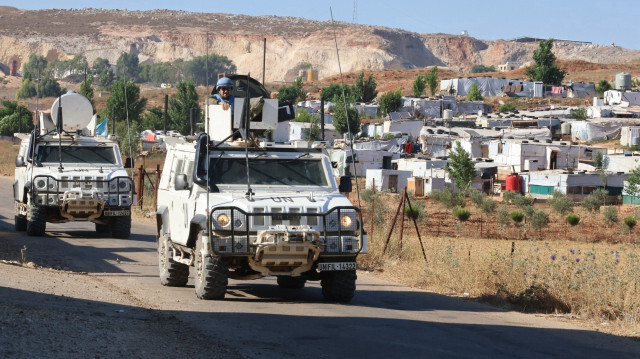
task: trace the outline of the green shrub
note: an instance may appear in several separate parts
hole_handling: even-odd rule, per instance
[[[637,224],[637,220],[633,217],[628,217],[624,219],[624,225],[630,230],[632,230],[635,226]]]
[[[482,203],[481,206],[482,211],[488,216],[489,215],[495,212],[497,207],[497,202],[492,199],[493,198],[486,197]]]
[[[468,194],[471,201],[473,203],[479,208],[481,207],[484,200],[486,196],[484,193],[474,188],[470,188],[468,191]]]
[[[506,206],[504,205],[503,205],[498,209],[497,214],[497,221],[500,226],[504,228],[505,227],[509,226],[511,223],[510,215],[508,210]]]
[[[572,211],[575,204],[571,199],[569,199],[567,195],[557,190],[555,190],[551,199],[547,200],[549,204],[554,211],[564,216],[566,214]]]
[[[514,211],[509,214],[510,219],[514,222],[519,224],[520,223],[523,221],[524,217],[525,217],[523,213],[518,211]]]
[[[570,110],[570,116],[575,119],[579,120],[583,120],[587,118],[587,111],[585,107],[577,107],[579,108],[571,109]]]
[[[603,216],[606,224],[611,225],[618,222],[619,220],[618,214],[616,208],[612,206],[609,206],[604,208],[603,212]]]
[[[533,229],[538,231],[545,227],[549,222],[549,217],[547,213],[541,210],[537,210],[539,211],[535,211],[531,217],[530,222]]]
[[[517,108],[515,104],[510,103],[506,103],[502,105],[501,105],[498,111],[501,113],[510,112],[512,112],[516,110]]]
[[[462,222],[467,221],[470,217],[471,214],[469,210],[468,209],[460,208],[455,208],[453,211],[454,216],[460,221]]]
[[[586,209],[591,212],[599,212],[601,206],[603,206],[609,193],[606,189],[598,188],[592,192],[592,193],[585,197],[581,205]]]
[[[504,192],[502,196],[503,198],[503,202],[508,203],[513,203],[514,199],[515,198],[520,195],[520,194],[514,191],[509,190],[509,191]]]
[[[516,194],[512,199],[512,203],[518,207],[518,208],[523,209],[527,207],[532,207],[535,201],[535,198],[521,195],[521,194],[516,193]]]
[[[457,194],[453,193],[453,191],[446,187],[443,191],[432,191],[431,198],[443,204],[447,209],[451,209],[457,207],[463,207],[465,203],[463,197]]]
[[[566,217],[566,221],[569,225],[573,226],[577,225],[580,221],[580,217],[578,215],[574,214],[570,214]]]

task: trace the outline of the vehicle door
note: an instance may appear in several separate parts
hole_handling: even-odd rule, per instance
[[[187,242],[190,221],[193,211],[194,201],[190,199],[191,191],[193,187],[192,175],[193,169],[193,153],[189,153],[181,151],[176,151],[176,155],[173,161],[169,181],[169,201],[168,205],[170,216],[170,234],[171,240],[177,243],[184,244]],[[187,186],[183,188],[176,187],[177,181],[177,176],[187,175]]]

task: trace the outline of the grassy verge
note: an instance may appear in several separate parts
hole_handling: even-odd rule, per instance
[[[359,257],[359,266],[404,284],[444,294],[478,299],[515,310],[536,313],[546,313],[581,319],[602,329],[631,336],[640,336],[640,247],[633,238],[629,241],[626,235],[619,236],[619,227],[604,228],[625,241],[595,241],[569,236],[569,241],[553,231],[542,232],[542,237],[522,239],[520,231],[501,231],[500,239],[479,237],[477,229],[472,236],[465,234],[458,236],[447,234],[435,236],[435,226],[445,226],[447,220],[432,215],[444,211],[435,202],[423,199],[413,200],[422,202],[423,216],[417,220],[427,260],[423,258],[422,249],[412,221],[405,219],[402,242],[399,234],[400,222],[399,218],[390,237],[388,235],[399,197],[393,194],[377,194],[375,200],[374,215],[365,214],[365,229],[371,233],[371,217],[374,221],[373,236],[369,235],[369,253]],[[370,206],[372,201],[365,201],[363,207]]]

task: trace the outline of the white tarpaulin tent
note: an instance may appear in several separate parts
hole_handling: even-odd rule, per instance
[[[465,78],[445,79],[441,80],[440,89],[441,93],[446,94],[450,94],[460,96],[466,96],[468,93],[473,83],[477,84],[482,96],[491,97],[501,96],[507,92],[510,96],[523,97],[533,96],[534,90],[534,82],[494,78],[490,77],[473,77],[471,78]]]
[[[635,146],[640,145],[640,127],[634,126],[622,126],[620,134],[620,144],[624,146]]]
[[[598,123],[587,121],[571,121],[571,135],[573,140],[592,141],[597,141],[614,139],[620,137],[620,130],[622,126],[620,123],[612,122],[606,122]]]

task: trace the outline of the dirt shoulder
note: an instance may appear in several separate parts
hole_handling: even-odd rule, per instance
[[[0,228],[0,268],[3,278],[0,288],[0,358],[135,358],[148,357],[169,358],[184,357],[193,358],[206,357],[237,358],[242,357],[232,349],[219,344],[194,329],[186,327],[184,323],[179,324],[174,316],[157,309],[135,298],[127,291],[88,274],[45,268],[36,268],[32,263],[20,264],[21,249],[15,233]]]

